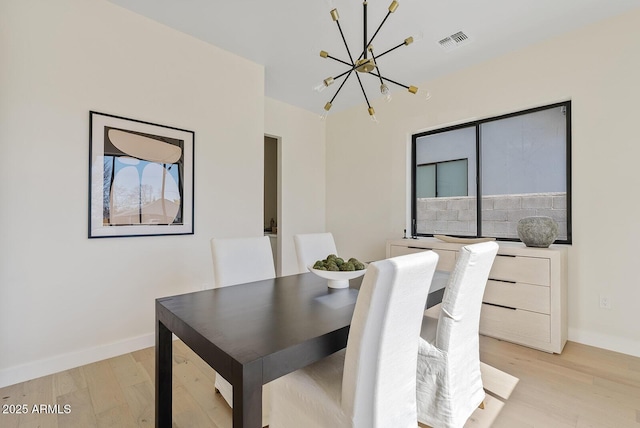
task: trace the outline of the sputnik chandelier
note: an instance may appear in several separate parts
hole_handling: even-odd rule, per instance
[[[403,46],[407,46],[414,42],[414,37],[408,37],[401,43],[379,54],[374,54],[373,42],[376,36],[390,15],[395,12],[398,7],[398,1],[394,0],[390,5],[387,13],[370,40],[368,40],[367,31],[367,1],[363,1],[363,27],[364,31],[363,44],[363,49],[358,58],[354,61],[340,24],[338,12],[335,8],[330,11],[332,19],[336,23],[349,57],[349,61],[342,60],[331,55],[325,51],[320,52],[321,58],[328,58],[348,66],[346,71],[336,76],[324,79],[319,85],[314,88],[316,91],[320,92],[331,85],[340,78],[346,76],[329,102],[324,106],[324,112],[321,119],[325,119],[336,97],[354,71],[368,107],[368,111],[372,121],[377,122],[374,109],[370,104],[359,74],[360,73],[372,75],[380,81],[380,92],[389,102],[391,98],[390,91],[387,83],[391,83],[403,87],[413,94],[418,93],[418,88],[414,86],[408,86],[397,82],[382,75],[378,64],[378,60],[389,53]],[[427,93],[427,99],[431,96]]]

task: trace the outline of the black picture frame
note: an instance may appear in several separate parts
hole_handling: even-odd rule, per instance
[[[89,201],[88,238],[97,238],[194,234],[194,152],[195,132],[187,130],[98,112],[90,111],[89,130]]]

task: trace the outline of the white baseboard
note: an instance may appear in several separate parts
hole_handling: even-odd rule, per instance
[[[637,357],[640,357],[640,342],[628,339],[595,332],[582,330],[573,328],[569,328],[568,335],[568,339],[574,342],[605,349]]]
[[[124,354],[155,345],[155,333],[152,333],[111,343],[56,356],[0,370],[0,388],[33,379],[84,365],[105,359]]]

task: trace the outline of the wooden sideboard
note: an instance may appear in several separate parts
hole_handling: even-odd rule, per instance
[[[553,245],[549,248],[530,248],[521,243],[507,242],[498,242],[500,247],[489,276],[483,299],[483,305],[480,324],[480,333],[489,336],[552,353],[561,353],[567,339],[567,247]],[[437,269],[447,271],[453,270],[459,249],[465,244],[443,242],[435,238],[421,238],[419,239],[396,239],[387,241],[386,255],[390,257],[428,250],[434,250],[440,257]]]

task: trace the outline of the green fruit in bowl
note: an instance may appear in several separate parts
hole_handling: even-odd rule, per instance
[[[314,265],[313,264],[313,269],[331,271],[354,271],[363,270],[366,268],[365,264],[361,262],[355,258],[351,258],[346,261],[342,258],[339,257],[334,254],[329,254],[325,259],[316,261]]]
[[[354,263],[350,262],[345,262],[340,266],[340,270],[343,271],[356,271]]]

